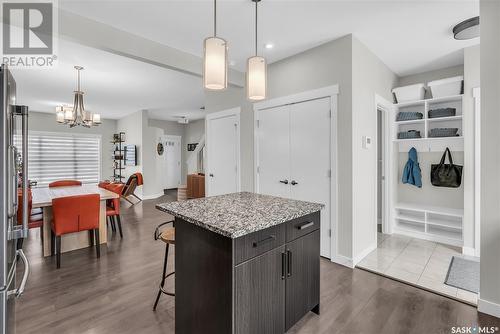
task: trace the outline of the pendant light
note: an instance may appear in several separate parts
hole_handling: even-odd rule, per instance
[[[70,128],[80,125],[86,127],[96,126],[101,124],[101,119],[100,114],[96,113],[92,113],[88,111],[85,111],[83,99],[84,92],[81,90],[80,83],[80,72],[84,68],[80,66],[73,66],[77,72],[77,88],[74,92],[74,103],[72,109],[71,107],[61,106],[56,108],[56,119],[58,123],[69,124]]]
[[[249,100],[256,101],[262,100],[266,98],[267,84],[267,66],[266,61],[264,57],[258,56],[258,3],[262,0],[250,0],[255,2],[255,56],[248,58],[247,63],[247,97]]]
[[[214,32],[213,37],[209,37],[204,40],[203,78],[203,82],[205,89],[212,90],[222,90],[227,88],[227,44],[225,40],[217,36],[217,0],[214,0]]]

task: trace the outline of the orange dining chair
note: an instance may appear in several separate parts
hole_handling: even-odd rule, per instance
[[[57,181],[51,182],[49,185],[50,188],[54,187],[73,186],[81,186],[82,184],[82,182],[81,181],[73,180],[59,180]]]
[[[110,223],[112,227],[113,231],[116,231],[115,222],[118,226],[119,232],[121,238],[123,238],[122,226],[120,216],[120,197],[113,199],[107,201],[106,210],[106,218]],[[110,183],[103,187],[104,188],[117,194],[120,196],[122,193],[125,185],[120,183]]]
[[[28,188],[28,212],[30,212],[30,215],[28,223],[28,228],[31,229],[36,228],[40,228],[40,234],[43,242],[43,215],[39,214],[33,215],[32,212],[32,193],[30,188]],[[20,188],[18,191],[18,200],[17,219],[17,223],[22,226],[22,212],[23,200],[22,191]],[[17,244],[17,248],[21,250],[23,243],[24,239],[18,239]]]
[[[51,239],[51,250],[52,256],[56,250],[57,260],[57,268],[60,268],[61,254],[61,236],[65,234],[74,233],[84,231],[89,231],[89,239],[91,248],[94,244],[94,237],[97,257],[100,258],[99,224],[100,194],[88,194],[83,195],[55,198],[52,201],[53,217]]]

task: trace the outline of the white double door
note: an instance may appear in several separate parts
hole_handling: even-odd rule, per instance
[[[258,111],[258,127],[257,131],[258,151],[258,179],[257,183],[259,193],[325,204],[325,208],[321,212],[321,255],[329,258],[331,254],[330,238],[331,220],[331,133],[330,98],[323,98],[314,100],[262,110]]]

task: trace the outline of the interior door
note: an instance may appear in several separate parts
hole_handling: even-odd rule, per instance
[[[177,188],[181,183],[181,137],[175,136],[166,136],[164,144],[164,153],[166,164],[166,189],[170,189]]]
[[[321,212],[321,256],[329,258],[331,254],[330,232],[331,224],[331,198],[331,158],[330,151],[331,141],[330,98],[323,98],[290,105],[290,157],[291,163],[290,184],[291,198],[299,200],[315,202],[325,204],[325,208]]]
[[[207,127],[208,169],[208,196],[218,195],[237,192],[239,192],[239,117],[233,114],[216,118],[207,119]]]
[[[258,161],[258,193],[288,198],[290,197],[290,111],[290,106],[282,106],[264,110],[259,112],[258,129],[259,163]]]
[[[280,247],[235,267],[235,286],[237,287],[235,301],[235,326],[237,334],[249,334],[260,333],[279,334],[284,333],[285,319],[284,309],[285,303],[284,256],[285,245]]]

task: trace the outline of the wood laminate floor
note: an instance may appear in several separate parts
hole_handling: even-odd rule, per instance
[[[122,219],[124,230],[124,239],[110,232],[108,246],[102,248],[100,260],[96,259],[94,250],[89,248],[63,254],[61,269],[56,270],[54,258],[42,258],[39,231],[34,229],[25,243],[25,250],[31,262],[32,272],[25,293],[17,304],[17,334],[40,333],[46,334],[87,333],[97,334],[108,333],[174,333],[174,301],[172,297],[163,296],[155,313],[152,308],[161,274],[164,249],[164,243],[153,240],[153,232],[156,225],[167,220],[169,216],[156,210],[155,203],[174,199],[172,195],[165,195],[161,199],[145,201],[132,207],[123,202]],[[478,313],[474,307],[358,269],[351,270],[323,259],[321,263],[321,316],[309,313],[288,333],[451,333],[452,326],[487,326],[500,327],[500,319]],[[169,266],[173,269],[173,251]],[[173,281],[167,286],[173,289]]]

